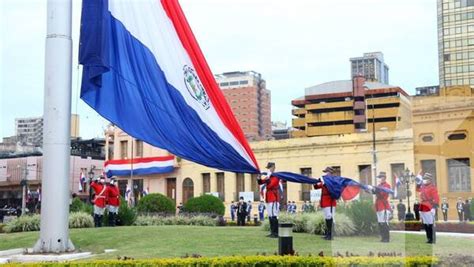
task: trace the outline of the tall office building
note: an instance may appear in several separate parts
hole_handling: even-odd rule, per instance
[[[354,78],[356,76],[364,76],[365,79],[370,82],[378,82],[384,84],[389,84],[389,68],[384,61],[384,57],[382,52],[373,52],[371,53],[364,53],[362,57],[358,57],[350,58],[351,66],[351,78]]]
[[[439,81],[441,87],[460,85],[474,85],[474,0],[437,0],[438,20],[438,32],[439,64]]]
[[[251,141],[263,140],[272,138],[271,119],[271,96],[270,91],[266,88],[265,81],[261,76],[261,74],[253,71],[247,71],[245,72],[229,72],[215,75],[216,80],[223,92],[226,99],[230,105],[247,139]]]
[[[42,147],[43,139],[43,117],[30,117],[28,118],[19,118],[15,119],[15,133],[17,140],[23,143],[27,143],[38,147]],[[71,114],[71,137],[75,138],[79,137],[79,115],[75,114]]]

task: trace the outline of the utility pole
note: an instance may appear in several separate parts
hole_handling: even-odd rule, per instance
[[[373,179],[376,179],[377,175],[377,157],[376,152],[377,154],[376,147],[376,136],[375,117],[374,99],[374,95],[372,93],[371,97],[372,103],[372,144],[373,164]]]
[[[69,215],[70,139],[71,109],[71,86],[72,64],[72,41],[71,37],[72,13],[72,0],[47,0],[47,30],[45,50],[44,119],[43,156],[42,205],[41,214],[40,237],[33,249],[34,253],[62,253],[76,250],[69,238],[69,227],[68,223]]]

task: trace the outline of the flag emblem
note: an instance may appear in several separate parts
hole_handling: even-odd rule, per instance
[[[193,68],[189,66],[185,65],[183,69],[184,71],[184,79],[186,87],[191,96],[202,105],[205,110],[208,110],[210,107],[210,101],[200,81]]]

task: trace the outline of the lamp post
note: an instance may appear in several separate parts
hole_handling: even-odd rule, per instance
[[[94,172],[95,166],[93,165],[92,164],[88,173],[89,183],[89,203],[92,203],[92,187],[90,186],[91,182],[94,177]]]
[[[415,220],[415,216],[414,215],[411,211],[410,200],[411,193],[410,188],[410,184],[414,183],[415,179],[415,176],[407,167],[403,173],[401,181],[406,187],[407,202],[408,208],[408,212],[407,212],[405,217],[405,221],[411,221]]]
[[[17,165],[17,168],[21,171],[22,175],[22,178],[20,182],[20,186],[22,187],[22,198],[21,215],[25,215],[26,213],[26,194],[28,182],[27,181],[28,171],[27,167],[22,167],[21,165]]]

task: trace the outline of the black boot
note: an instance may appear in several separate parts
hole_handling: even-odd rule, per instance
[[[384,235],[385,235],[383,225],[382,223],[378,223],[379,229],[379,231],[381,238],[380,242],[384,242],[384,238],[385,240]]]
[[[387,243],[391,242],[390,241],[390,232],[389,225],[387,223],[383,223],[382,225],[383,233],[382,238],[382,242]]]
[[[102,225],[103,215],[98,215],[97,218],[98,216],[98,220],[97,227],[102,227]]]
[[[436,242],[436,229],[434,224],[433,224],[431,225],[430,226],[431,238],[432,242],[430,243],[435,244]]]
[[[99,227],[99,215],[98,214],[94,214],[94,225],[95,227]]]
[[[272,236],[274,229],[274,217],[272,216],[273,217],[269,217],[270,229],[270,234],[266,236],[268,237],[272,237]]]
[[[432,236],[432,225],[425,224],[425,228],[427,240],[427,242],[425,242],[430,244],[433,243]]]
[[[324,238],[326,240],[333,240],[333,219],[326,219],[326,234]]]
[[[275,215],[275,217],[273,217],[274,225],[272,232],[272,237],[274,238],[278,238],[278,227],[279,227],[278,223],[278,219]]]
[[[115,225],[115,213],[109,213],[108,222],[108,226],[110,227],[114,227]]]

